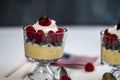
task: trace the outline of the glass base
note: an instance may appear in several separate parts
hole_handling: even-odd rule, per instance
[[[37,64],[35,68],[32,72],[28,74],[28,78],[31,80],[56,80],[54,71],[52,69],[50,66],[50,64],[52,61],[56,61],[54,60],[42,60],[36,59],[26,56],[28,60],[35,62],[37,63],[35,64]],[[57,59],[56,58],[56,60],[57,60]]]
[[[111,73],[115,76],[117,80],[120,80],[120,68],[112,68]]]
[[[54,72],[53,72],[51,68],[48,64],[43,64],[45,65],[41,64],[43,65],[40,64],[37,64],[37,65],[34,70],[30,73],[28,75],[29,79],[32,80],[55,80]]]
[[[116,80],[120,80],[120,65],[111,64],[105,61],[101,60],[101,64],[104,64],[112,67],[112,70],[109,72],[115,76]]]

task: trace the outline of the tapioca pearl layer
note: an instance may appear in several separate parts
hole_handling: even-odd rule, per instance
[[[47,43],[46,45],[41,45],[41,46],[37,44],[34,43],[33,45],[31,42],[28,42],[24,44],[25,46],[25,52],[27,56],[37,59],[48,60],[57,59],[62,57],[64,52],[64,46],[52,46],[52,45],[48,47]]]
[[[101,58],[102,60],[107,62],[111,64],[120,65],[120,52],[117,50],[106,49],[105,47],[101,47]]]

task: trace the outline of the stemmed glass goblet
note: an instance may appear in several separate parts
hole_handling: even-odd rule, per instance
[[[109,72],[112,74],[116,77],[116,79],[120,80],[120,39],[114,36],[112,37],[113,36],[109,36],[109,34],[107,35],[104,34],[105,30],[104,30],[100,32],[101,40],[101,63],[107,65],[111,66],[112,68],[113,69]]]
[[[62,57],[64,53],[64,49],[65,41],[67,30],[66,28],[62,28],[64,29],[64,32],[54,33],[51,32],[50,36],[48,33],[44,33],[44,37],[43,34],[29,31],[28,32],[25,28],[23,29],[24,33],[24,42],[25,56],[27,59],[36,63],[36,67],[35,68],[32,72],[28,74],[29,79],[34,80],[55,80],[56,78],[55,79],[55,74],[53,70],[52,70],[50,65],[51,63],[52,62],[57,60]]]

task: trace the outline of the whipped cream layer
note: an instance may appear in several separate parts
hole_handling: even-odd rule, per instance
[[[112,34],[116,34],[119,40],[120,38],[120,30],[117,30],[117,25],[116,25],[113,27],[108,29],[108,32]]]
[[[43,30],[45,34],[46,33],[47,33],[51,30],[55,32],[58,30],[55,20],[51,20],[51,24],[49,26],[45,26],[39,25],[38,20],[33,26],[36,31],[41,30]]]

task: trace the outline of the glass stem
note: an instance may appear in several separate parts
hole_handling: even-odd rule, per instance
[[[54,73],[54,72],[50,66],[50,65],[49,61],[48,63],[38,63],[33,71],[29,74],[28,73],[28,77],[32,80],[35,80],[31,78],[33,77],[30,77],[39,71],[41,73],[46,72],[53,77],[53,80],[56,80]]]
[[[111,73],[115,76],[117,80],[120,80],[120,68],[112,68]]]

